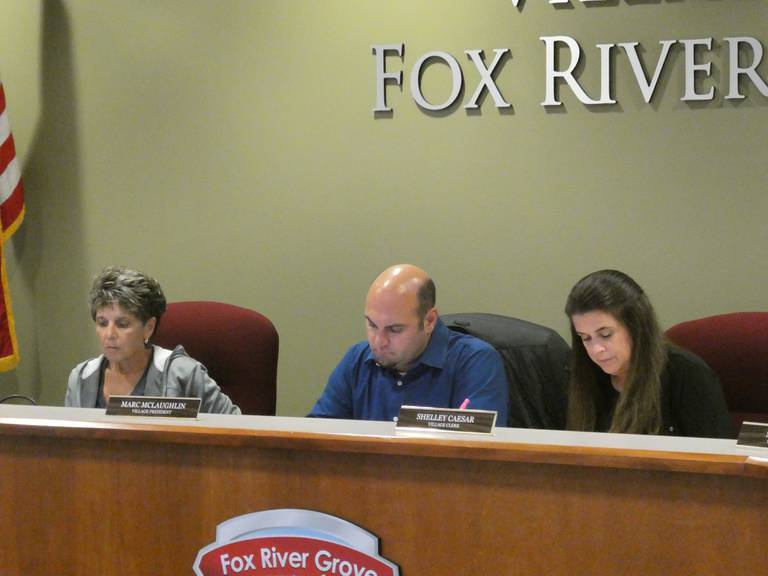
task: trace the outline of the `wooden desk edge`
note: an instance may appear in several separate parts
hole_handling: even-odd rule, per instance
[[[748,455],[732,455],[578,446],[529,444],[525,443],[382,436],[336,433],[323,433],[254,429],[238,429],[138,423],[6,418],[0,418],[0,436],[46,437],[50,438],[148,442],[157,443],[319,451],[491,461],[629,469],[642,469],[717,475],[741,476],[768,479],[768,465],[748,460]]]

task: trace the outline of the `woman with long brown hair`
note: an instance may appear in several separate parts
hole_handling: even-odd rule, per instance
[[[674,347],[665,342],[651,303],[642,288],[630,276],[615,270],[601,270],[588,275],[577,282],[568,296],[565,311],[569,318],[572,338],[571,369],[567,420],[569,429],[576,430],[727,438],[731,436],[730,419],[718,378],[700,358],[691,353]]]

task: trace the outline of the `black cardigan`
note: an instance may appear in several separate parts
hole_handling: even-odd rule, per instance
[[[731,420],[718,377],[702,359],[692,353],[669,345],[667,349],[667,359],[661,378],[662,435],[720,438],[732,438]],[[600,383],[601,394],[596,400],[596,419],[598,431],[607,431],[610,427],[613,411],[619,395],[612,386],[608,375]]]

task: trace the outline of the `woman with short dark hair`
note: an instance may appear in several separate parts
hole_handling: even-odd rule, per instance
[[[731,436],[730,419],[718,378],[700,358],[689,352],[676,348],[665,342],[652,305],[641,287],[630,276],[615,270],[601,270],[588,275],[577,282],[568,296],[565,311],[569,318],[572,338],[571,367],[568,408],[568,429],[577,430],[726,438]]]
[[[95,278],[90,293],[90,310],[102,351],[101,356],[78,364],[70,373],[65,402],[65,406],[105,408],[111,395],[190,397],[201,398],[201,412],[240,414],[239,410],[208,375],[204,366],[186,354],[182,346],[169,350],[151,344],[151,339],[166,308],[166,300],[159,283],[152,278],[136,270],[122,267],[107,267]]]

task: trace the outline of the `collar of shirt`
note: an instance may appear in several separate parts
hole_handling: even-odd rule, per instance
[[[435,327],[428,344],[426,348],[414,365],[414,367],[421,364],[435,368],[442,368],[445,363],[450,335],[450,331],[438,316]],[[369,346],[365,359],[366,363],[377,362]]]

